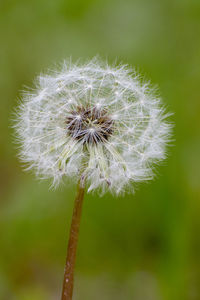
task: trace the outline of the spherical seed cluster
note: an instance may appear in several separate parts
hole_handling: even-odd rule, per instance
[[[37,174],[44,178],[53,178],[53,185],[57,185],[64,176],[78,180],[80,177],[85,179],[89,191],[99,188],[104,192],[108,189],[116,193],[123,191],[127,187],[134,187],[129,183],[152,179],[153,175],[152,168],[154,164],[165,158],[165,144],[169,141],[170,131],[170,126],[166,120],[166,115],[160,105],[160,99],[154,95],[148,84],[142,84],[137,75],[132,74],[126,66],[110,67],[95,59],[83,65],[73,65],[65,62],[61,71],[56,72],[51,75],[41,76],[37,78],[35,91],[25,93],[18,110],[16,126],[21,146],[21,159],[28,164],[29,168],[35,169]]]

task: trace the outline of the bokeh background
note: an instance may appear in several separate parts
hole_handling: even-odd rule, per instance
[[[141,184],[134,195],[116,198],[108,194],[101,198],[95,194],[86,196],[81,227],[76,269],[74,300],[196,300],[200,299],[200,108],[200,0],[194,0],[0,0],[0,7],[0,129],[0,300],[53,300],[60,299],[68,235],[76,186],[61,187],[55,191],[49,191],[49,182],[38,182],[32,174],[24,172],[20,163],[16,157],[17,150],[13,142],[14,135],[11,125],[11,115],[18,102],[20,91],[26,86],[32,86],[33,78],[39,73],[53,67],[71,55],[73,62],[79,58],[86,59],[91,58],[98,54],[111,63],[115,61],[127,63],[141,71],[154,84],[158,84],[164,102],[170,111],[174,112],[172,120],[175,124],[173,146],[169,148],[169,157],[158,169],[157,179],[147,184]]]

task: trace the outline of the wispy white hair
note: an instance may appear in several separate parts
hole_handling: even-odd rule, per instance
[[[53,178],[53,186],[59,185],[62,178],[67,177],[77,181],[81,176],[85,178],[88,191],[99,189],[104,193],[107,189],[117,194],[128,188],[130,192],[134,192],[134,183],[152,179],[154,174],[154,165],[165,158],[166,146],[170,138],[171,126],[167,120],[168,116],[162,106],[159,98],[149,84],[142,82],[137,74],[126,66],[122,65],[112,67],[96,58],[82,65],[64,62],[61,70],[52,72],[51,75],[38,75],[34,91],[24,93],[18,109],[15,125],[20,145],[20,156],[23,162],[27,163],[29,169],[34,169],[40,178]],[[98,123],[93,131],[88,128],[84,129],[81,139],[76,139],[69,131],[65,120],[79,107],[93,109],[106,112],[113,124],[112,133],[102,142],[90,143],[88,137],[96,132]]]

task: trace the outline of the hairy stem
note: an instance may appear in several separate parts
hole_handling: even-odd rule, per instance
[[[84,194],[84,186],[83,182],[79,181],[77,190],[77,194],[75,200],[70,231],[67,254],[65,269],[63,284],[62,296],[61,300],[71,300],[72,298],[73,290],[74,274],[74,270],[76,257],[76,253],[78,240],[80,224]]]

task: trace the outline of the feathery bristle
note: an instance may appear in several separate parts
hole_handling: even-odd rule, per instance
[[[111,67],[95,59],[83,65],[75,65],[64,63],[62,70],[50,75],[38,77],[35,91],[31,93],[25,93],[22,102],[19,106],[17,120],[15,124],[21,147],[20,152],[21,159],[28,164],[29,169],[34,168],[37,174],[43,178],[53,178],[53,185],[57,185],[64,176],[79,180],[80,170],[84,170],[82,175],[86,180],[89,191],[100,188],[104,193],[107,189],[117,194],[129,186],[133,188],[132,183],[152,179],[154,164],[165,158],[166,146],[170,139],[170,132],[171,126],[167,121],[167,116],[160,104],[160,100],[146,82],[142,84],[137,75],[132,74],[126,66]]]

